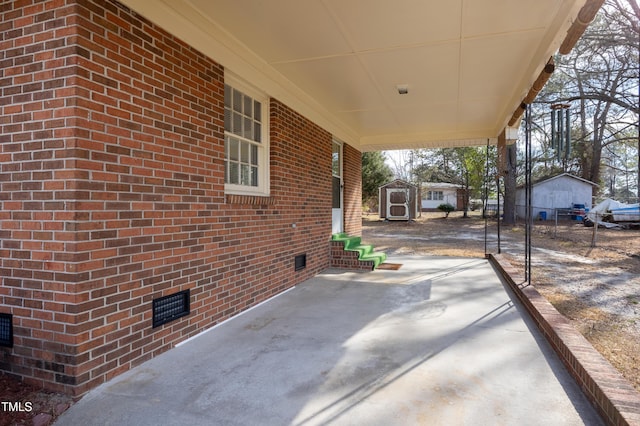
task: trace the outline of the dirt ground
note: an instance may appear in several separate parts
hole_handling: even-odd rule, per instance
[[[45,426],[50,424],[72,404],[72,398],[62,394],[43,391],[40,389],[27,385],[12,377],[0,372],[0,402],[3,404],[0,407],[0,426],[12,426],[17,425],[32,426]]]
[[[556,227],[554,221],[535,221],[532,234],[531,282],[591,343],[614,366],[640,391],[640,230],[597,229],[595,247],[591,247],[595,231],[576,221],[563,221]],[[364,215],[363,220],[363,241],[389,253],[445,255],[451,256],[482,257],[485,253],[485,232],[487,236],[486,253],[498,253],[498,232],[496,219],[485,221],[478,212],[471,212],[469,218],[463,218],[461,212],[453,212],[447,219],[442,212],[425,213],[414,222],[384,222],[374,215]],[[500,228],[500,250],[516,268],[524,269],[525,237],[524,224]]]

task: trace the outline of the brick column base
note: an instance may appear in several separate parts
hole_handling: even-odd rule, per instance
[[[362,261],[358,259],[359,255],[358,252],[344,250],[344,243],[339,241],[331,241],[331,267],[335,268],[346,269],[365,270],[369,271],[373,270],[374,264],[372,261]]]

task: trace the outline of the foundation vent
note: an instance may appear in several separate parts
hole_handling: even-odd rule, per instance
[[[185,290],[174,294],[158,298],[153,300],[153,326],[154,328],[187,315],[190,313],[190,290]]]
[[[301,254],[296,256],[295,259],[295,271],[298,271],[306,268],[306,252],[305,254]]]
[[[13,333],[12,314],[0,313],[0,346],[11,347],[13,346]]]

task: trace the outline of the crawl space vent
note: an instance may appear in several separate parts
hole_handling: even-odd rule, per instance
[[[295,271],[298,271],[306,268],[306,254],[302,254],[295,257]]]
[[[187,315],[190,313],[190,290],[186,290],[174,294],[158,298],[153,300],[153,326],[154,328]]]
[[[0,313],[0,346],[13,347],[13,335],[12,314]]]

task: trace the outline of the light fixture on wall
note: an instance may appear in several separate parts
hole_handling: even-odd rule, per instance
[[[403,95],[408,94],[408,84],[399,84],[396,86],[398,93],[398,94]]]

